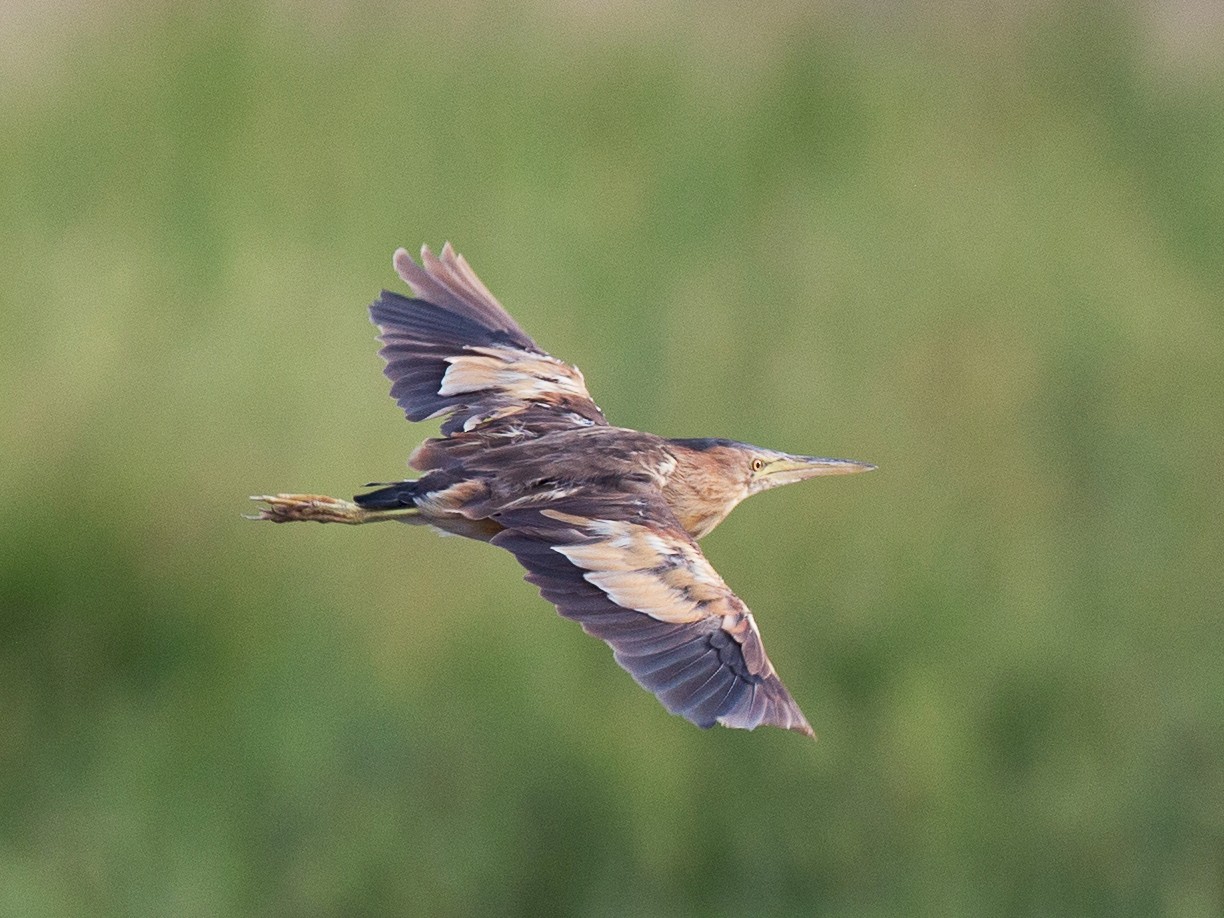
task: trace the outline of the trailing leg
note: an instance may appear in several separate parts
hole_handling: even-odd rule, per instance
[[[260,508],[258,514],[248,516],[249,519],[270,521],[280,523],[302,521],[313,521],[323,523],[340,523],[353,525],[392,520],[405,520],[419,515],[420,511],[414,506],[402,506],[366,507],[352,501],[322,495],[302,494],[255,495],[251,499],[268,505]]]

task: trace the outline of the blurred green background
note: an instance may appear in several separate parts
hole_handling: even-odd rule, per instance
[[[413,8],[365,3],[37,4],[21,0],[0,16],[0,319],[0,915],[836,915],[1216,916],[1224,913],[1224,488],[1224,23],[1210,5],[905,4],[475,3]],[[405,527],[275,527],[244,522],[245,495],[283,489],[351,494],[365,481],[401,478],[407,453],[432,428],[407,426],[388,396],[364,307],[393,277],[391,250],[451,240],[542,346],[580,365],[611,420],[673,436],[723,435],[788,450],[873,460],[881,471],[756,497],[704,543],[710,558],[756,613],[775,662],[821,737],[693,729],[635,686],[600,643],[556,615],[503,552]]]

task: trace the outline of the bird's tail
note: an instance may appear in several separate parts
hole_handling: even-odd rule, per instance
[[[371,510],[384,510],[416,506],[416,498],[419,493],[418,481],[407,480],[393,483],[369,483],[366,487],[379,486],[378,490],[354,496],[354,502],[361,508]]]
[[[495,520],[467,515],[463,512],[464,504],[478,494],[487,494],[487,484],[479,480],[449,479],[443,476],[432,475],[413,481],[407,480],[384,485],[372,492],[355,496],[355,506],[372,518],[397,520],[404,523],[431,525],[441,532],[487,542],[500,533],[503,527]]]

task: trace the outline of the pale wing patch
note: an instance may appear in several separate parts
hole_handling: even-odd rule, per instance
[[[716,615],[726,621],[742,614],[742,606],[718,574],[693,544],[668,532],[631,522],[590,519],[552,511],[542,511],[547,515],[576,527],[593,536],[594,540],[571,545],[558,545],[552,548],[585,572],[584,579],[598,587],[617,605],[643,613],[661,621],[677,624],[695,622]]]
[[[696,621],[705,617],[704,613],[690,603],[683,601],[683,597],[649,571],[628,571],[592,572],[585,574],[585,579],[599,587],[618,605],[646,614],[658,620],[676,624]],[[565,554],[564,549],[557,549]]]
[[[501,420],[516,414],[520,414],[526,410],[528,406],[520,405],[511,405],[482,414],[473,415],[465,421],[462,428],[465,433],[487,424]],[[501,436],[513,436],[513,431],[512,427],[509,433],[502,433]]]
[[[548,355],[531,353],[513,348],[489,347],[467,347],[464,354],[444,358],[449,365],[438,390],[438,396],[447,397],[493,390],[517,400],[528,402],[563,396],[590,399],[580,371]]]

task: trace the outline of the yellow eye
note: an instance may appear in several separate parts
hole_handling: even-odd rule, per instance
[[[762,470],[765,464],[764,460],[758,457],[753,459],[751,463],[751,470],[754,472],[758,472]]]

